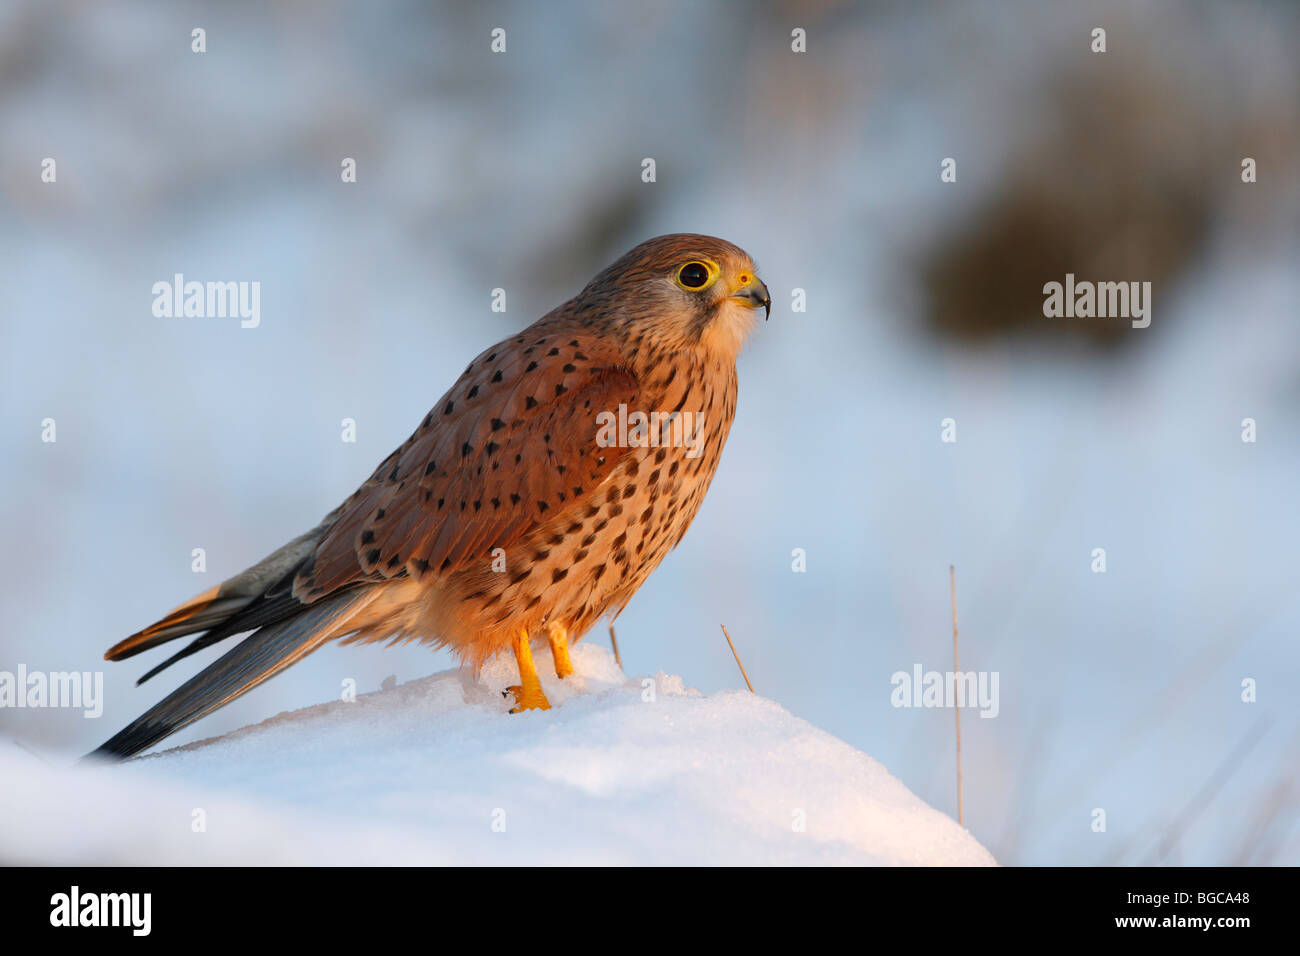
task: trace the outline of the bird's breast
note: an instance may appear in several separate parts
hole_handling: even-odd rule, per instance
[[[717,467],[735,411],[736,373],[681,363],[647,379],[634,406],[592,410],[594,431],[598,414],[606,431],[593,440],[625,449],[618,466],[599,484],[499,554],[489,574],[487,557],[479,570],[457,576],[453,586],[455,616],[439,615],[438,632],[449,634],[452,645],[473,645],[471,656],[476,662],[504,645],[521,627],[539,635],[548,623],[561,623],[576,639],[603,615],[621,609],[685,533],[699,509]]]

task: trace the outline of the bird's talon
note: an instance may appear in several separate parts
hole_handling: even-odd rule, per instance
[[[513,714],[533,709],[544,710],[550,709],[551,705],[539,686],[531,691],[518,685],[511,685],[506,691],[515,697],[516,706],[511,708],[509,712]]]
[[[516,706],[509,711],[513,713],[534,709],[547,710],[551,706],[542,689],[532,658],[528,633],[522,629],[520,635],[515,638],[513,646],[521,678],[521,685],[513,685],[506,689],[515,696]]]

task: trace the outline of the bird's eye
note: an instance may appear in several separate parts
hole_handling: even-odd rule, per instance
[[[699,290],[709,285],[719,270],[712,268],[707,263],[698,261],[690,261],[679,268],[677,275],[677,281],[680,286],[689,290]]]

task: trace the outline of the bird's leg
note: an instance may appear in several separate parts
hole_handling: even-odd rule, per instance
[[[562,679],[573,674],[574,670],[570,657],[568,649],[566,628],[557,622],[552,622],[549,626],[548,636],[553,658],[556,676]]]
[[[509,712],[516,713],[531,709],[550,709],[550,705],[542,689],[532,657],[529,636],[526,629],[521,629],[519,635],[514,639],[513,646],[521,678],[521,685],[512,686],[507,689],[514,696],[516,704]]]

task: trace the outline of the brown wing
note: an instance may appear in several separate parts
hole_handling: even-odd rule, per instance
[[[629,451],[625,448],[597,446],[597,413],[617,410],[620,402],[638,408],[639,382],[606,350],[580,333],[538,335],[535,329],[530,337],[513,339],[480,355],[412,435],[342,507],[334,523],[296,579],[294,593],[306,603],[354,583],[408,575],[446,574],[490,557],[491,549],[508,547],[528,531],[593,493]]]

